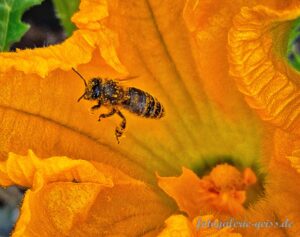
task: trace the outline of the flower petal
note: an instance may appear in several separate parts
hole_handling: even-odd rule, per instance
[[[273,35],[280,35],[272,32],[273,28],[283,31],[288,27],[290,21],[297,18],[300,14],[300,8],[296,7],[290,10],[273,10],[262,6],[258,6],[253,8],[243,8],[239,14],[235,17],[234,25],[230,31],[229,38],[230,71],[235,78],[240,91],[245,95],[248,102],[251,107],[257,110],[261,117],[274,125],[293,133],[300,134],[300,112],[298,108],[300,104],[300,90],[292,78],[299,77],[289,69],[276,53],[276,40]],[[286,41],[282,40],[281,44]]]
[[[200,180],[190,169],[183,168],[181,177],[158,177],[158,185],[169,195],[174,198],[177,204],[181,210],[187,212],[190,218],[196,217],[201,211],[203,207],[208,207],[208,205],[202,206],[201,203],[214,199],[217,195],[210,193],[206,193],[205,191],[214,186],[207,182]],[[189,187],[193,187],[192,189]]]
[[[270,161],[268,169],[268,176],[266,177],[265,190],[265,196],[248,210],[246,214],[247,219],[253,223],[257,223],[256,227],[250,228],[243,228],[242,231],[243,235],[251,237],[252,236],[298,236],[300,232],[300,205],[299,207],[300,192],[299,188],[300,183],[299,174],[292,165],[287,157],[291,157],[294,151],[295,150],[299,150],[300,145],[299,138],[283,131],[278,129],[275,134],[274,141],[274,153],[272,158]],[[258,228],[265,220],[272,222],[272,228]]]
[[[31,236],[35,235],[42,236],[56,236],[69,235],[76,226],[85,222],[98,195],[100,190],[104,187],[95,183],[76,183],[56,182],[43,186],[40,190],[36,191],[27,190],[21,209],[21,215],[19,218],[12,236],[15,237]]]
[[[287,157],[290,161],[291,162],[291,166],[296,169],[299,174],[300,172],[300,150],[294,150],[292,154],[292,155]]]
[[[47,185],[37,193],[28,192],[25,197],[21,211],[22,215],[16,226],[16,236],[31,236],[35,234],[39,236],[61,236],[65,235],[80,236],[99,236],[99,234],[116,235],[121,234],[129,236],[144,236],[148,235],[153,236],[161,230],[163,222],[171,213],[171,208],[168,207],[156,193],[144,184],[140,184],[127,182],[122,184],[117,184],[112,188],[99,189],[99,186],[89,183],[54,183]]]
[[[254,1],[245,1],[241,0],[235,1],[210,1],[206,0],[202,1],[192,0],[187,0],[184,10],[183,16],[191,37],[191,46],[194,52],[198,70],[199,69],[202,86],[211,106],[211,110],[214,115],[209,119],[215,123],[215,130],[222,131],[218,136],[214,131],[209,133],[215,134],[214,140],[225,138],[223,144],[227,144],[234,149],[230,151],[225,149],[219,143],[214,146],[214,150],[222,150],[223,154],[228,154],[233,161],[242,162],[244,167],[249,167],[253,162],[254,157],[258,158],[262,156],[262,151],[257,147],[262,147],[262,142],[261,135],[266,132],[254,114],[246,104],[241,94],[236,87],[233,79],[229,72],[229,68],[227,51],[228,37],[228,31],[232,25],[232,19],[239,11],[242,6],[248,4],[255,4]]]
[[[89,182],[97,183],[111,188],[113,184],[109,177],[106,177],[97,171],[94,166],[87,161],[83,160],[72,160],[66,157],[53,157],[43,160],[39,159],[30,149],[27,156],[21,156],[10,152],[8,159],[4,162],[0,162],[0,185],[7,186],[16,184],[21,186],[30,187],[34,190],[39,190],[46,184],[52,182],[64,181]]]
[[[217,2],[207,0],[203,1],[191,0],[187,0],[183,14],[186,24],[191,32],[192,37],[196,45],[194,49],[197,54],[197,60],[201,75],[201,81],[203,81],[203,86],[207,95],[217,107],[217,109],[222,111],[226,117],[230,118],[236,122],[246,121],[248,120],[244,117],[251,116],[251,113],[245,105],[240,93],[235,87],[234,82],[228,72],[229,68],[227,57],[227,35],[232,23],[232,18],[246,2],[242,0],[234,1],[218,1]]]
[[[127,70],[125,68],[120,62],[117,56],[116,49],[117,40],[115,34],[105,26],[104,22],[107,15],[107,4],[105,0],[99,0],[95,1],[83,0],[80,5],[80,11],[75,16],[73,20],[77,25],[79,29],[68,39],[60,45],[50,46],[45,48],[22,50],[18,50],[17,53],[11,52],[1,53],[0,57],[1,63],[0,68],[0,72],[8,72],[12,70],[22,71],[27,74],[34,73],[44,77],[54,70],[59,69],[66,71],[78,65],[90,62],[95,50],[99,47],[102,58],[100,60],[105,68],[106,67],[110,66],[121,74],[127,74]],[[90,24],[96,24],[101,30],[95,31],[91,29]],[[90,7],[91,3],[95,11],[91,12]],[[81,20],[84,16],[85,21]]]
[[[167,202],[163,196],[143,182],[130,178],[115,168],[96,162],[92,163],[82,160],[73,160],[66,157],[53,157],[42,160],[36,157],[30,150],[28,156],[22,156],[10,153],[8,160],[0,164],[0,184],[5,185],[17,184],[30,187],[25,196],[21,210],[21,215],[17,223],[13,236],[30,236],[34,235],[43,236],[67,235],[80,236],[92,236],[102,233],[113,234],[122,233],[131,236],[139,236],[143,233],[154,233],[159,231],[164,219],[171,214],[173,208],[171,204]],[[126,205],[123,204],[126,199]]]
[[[183,237],[191,237],[193,236],[194,228],[192,224],[187,217],[186,217],[182,215],[174,215],[170,217],[165,221],[166,226],[164,229],[157,237],[176,237],[174,236]]]
[[[10,153],[7,161],[0,163],[0,184],[5,186],[15,184],[32,188],[26,194],[23,204],[20,217],[15,231],[13,236],[25,236],[32,222],[40,221],[38,213],[46,207],[42,203],[46,195],[51,200],[53,216],[50,216],[50,223],[54,223],[63,233],[67,232],[77,222],[76,219],[84,219],[101,188],[109,187],[113,186],[112,180],[100,172],[89,162],[82,160],[72,160],[66,157],[52,157],[47,159],[41,160],[30,150],[27,156],[22,156]],[[63,182],[68,182],[68,186],[63,188],[64,184],[56,186],[52,184]],[[83,183],[76,185],[69,183],[73,181]],[[76,202],[72,202],[75,194],[77,197]],[[65,206],[66,202],[70,205]],[[54,188],[54,192],[50,187]]]

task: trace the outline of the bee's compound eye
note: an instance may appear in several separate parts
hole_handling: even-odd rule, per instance
[[[100,95],[100,91],[99,84],[95,85],[92,87],[92,98],[95,99],[99,97]]]

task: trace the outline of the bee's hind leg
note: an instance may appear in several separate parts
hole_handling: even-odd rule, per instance
[[[101,121],[101,118],[106,118],[111,116],[115,114],[117,111],[114,107],[111,111],[106,114],[100,114],[99,117],[98,121]]]
[[[101,121],[101,118],[106,118],[111,116],[115,114],[116,113],[120,116],[122,120],[120,124],[115,130],[115,134],[118,144],[120,143],[119,139],[123,134],[126,127],[126,119],[124,115],[118,110],[116,108],[112,108],[112,110],[106,114],[100,114],[99,117],[98,121]]]
[[[115,134],[116,138],[118,142],[118,144],[120,143],[119,138],[120,137],[122,136],[126,127],[126,119],[124,115],[118,110],[116,110],[116,112],[122,119],[122,123],[121,121],[120,126],[116,127]]]

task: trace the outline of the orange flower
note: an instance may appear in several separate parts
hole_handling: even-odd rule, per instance
[[[252,221],[268,219],[273,221],[288,218],[293,222],[292,228],[240,229],[225,228],[220,230],[205,229],[210,236],[240,236],[239,232],[246,236],[270,234],[282,236],[286,233],[296,236],[300,227],[300,212],[297,205],[300,195],[296,188],[299,178],[299,101],[298,76],[282,58],[282,49],[291,21],[300,15],[299,7],[295,1],[264,0],[258,7],[255,1],[243,8],[248,1],[154,1],[81,0],[80,10],[72,18],[78,29],[62,44],[45,48],[0,54],[0,82],[1,142],[0,185],[20,184],[30,188],[25,197],[18,222],[12,236],[121,236],[156,236],[164,233],[167,237],[169,228],[183,229],[188,237],[195,235],[195,224],[191,221],[213,206],[227,215],[237,209],[244,213],[241,217]],[[77,98],[83,93],[84,85],[71,68],[76,68],[85,77],[124,78],[128,76],[140,76],[136,80],[120,82],[122,86],[133,86],[148,92],[159,99],[166,109],[166,116],[160,120],[147,120],[121,109],[127,119],[126,136],[118,146],[114,136],[114,129],[120,122],[116,116],[97,122],[98,114],[91,115],[88,111],[92,104],[87,101],[76,103]],[[162,177],[178,176],[183,165],[194,172],[194,180],[188,179],[187,183],[200,181],[195,175],[204,176],[218,164],[227,162],[241,170],[250,167],[257,175],[256,195],[250,194],[244,197],[244,193],[224,203],[219,202],[225,192],[219,190],[213,205],[193,209],[193,203],[187,203],[193,214],[189,219],[181,215],[174,216],[182,207],[174,194],[167,191],[171,198],[158,187],[155,172]],[[225,186],[218,184],[222,179],[210,175],[204,183],[210,183],[213,188]],[[226,183],[237,181],[229,178],[240,176],[245,189],[247,175],[231,176],[225,173]],[[198,185],[200,189],[190,190],[186,200],[190,200],[204,186]],[[164,186],[165,190],[175,187],[177,178]],[[31,148],[37,155],[31,152],[24,156],[9,153],[24,154]],[[265,195],[261,199],[257,194],[265,188]],[[260,173],[266,173],[266,184]]]

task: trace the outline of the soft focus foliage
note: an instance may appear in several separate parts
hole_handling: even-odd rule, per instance
[[[29,28],[29,25],[21,22],[21,18],[24,12],[31,7],[35,5],[40,4],[43,0],[1,0],[0,3],[0,51],[8,51],[10,46],[14,43],[20,40],[21,38],[26,32]]]
[[[54,5],[56,10],[57,16],[58,16],[63,27],[67,36],[70,36],[73,31],[74,31],[76,27],[75,26],[71,21],[71,18],[74,13],[74,12],[78,10],[79,2],[81,1],[77,0],[53,0]]]
[[[294,67],[295,70],[300,71],[300,38],[299,34],[300,24],[300,18],[298,18],[298,19],[294,21],[289,34],[288,41],[286,57],[287,57],[288,61],[292,67]]]

